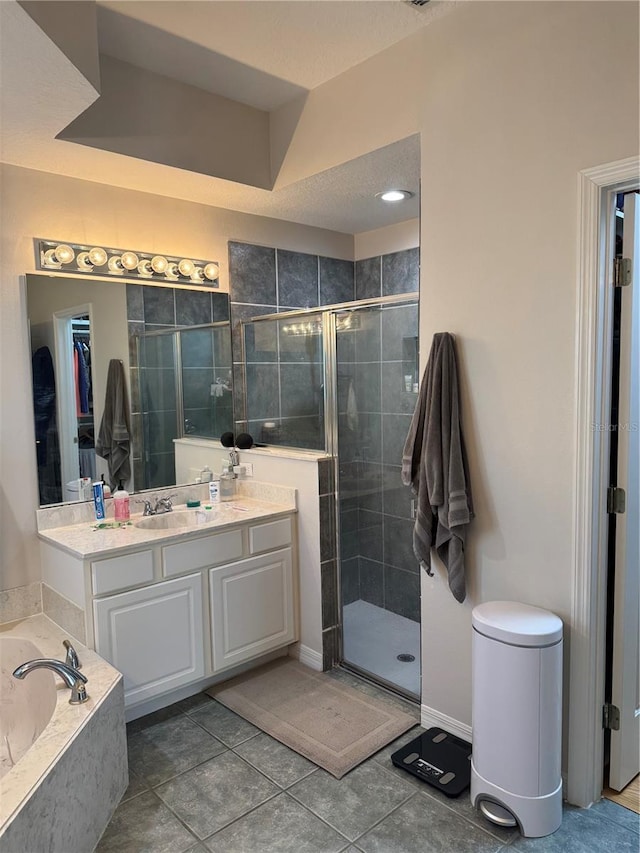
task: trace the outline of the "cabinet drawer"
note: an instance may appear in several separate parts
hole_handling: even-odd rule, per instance
[[[211,566],[237,559],[243,556],[242,533],[240,528],[222,533],[215,534],[185,542],[167,546],[162,549],[163,571],[164,576],[168,577],[189,571]]]
[[[123,555],[91,563],[93,591],[94,595],[102,594],[154,581],[153,562],[153,552],[149,550],[127,555]]]
[[[251,554],[282,547],[291,543],[291,518],[286,518],[280,520],[250,527],[249,532],[249,549]]]

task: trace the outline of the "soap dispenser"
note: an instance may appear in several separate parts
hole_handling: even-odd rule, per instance
[[[228,463],[224,463],[220,476],[219,487],[221,501],[228,501],[233,499],[235,495],[235,477],[233,472],[233,468],[230,462]]]
[[[122,480],[120,480],[119,483],[118,488],[113,496],[115,513],[115,521],[120,522],[127,522],[130,518],[129,494],[124,488]]]

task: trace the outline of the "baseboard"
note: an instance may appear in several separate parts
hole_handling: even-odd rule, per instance
[[[314,650],[299,643],[297,643],[289,647],[289,656],[295,659],[314,670],[321,672],[323,669],[323,658],[322,654]]]
[[[427,729],[436,726],[468,742],[472,741],[472,727],[442,713],[425,705],[421,705],[421,723],[422,727]]]

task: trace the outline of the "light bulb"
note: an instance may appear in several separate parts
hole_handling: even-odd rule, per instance
[[[153,270],[150,263],[149,259],[144,259],[137,264],[137,270],[140,275],[144,277],[150,278],[153,274]]]
[[[174,262],[168,262],[166,270],[164,274],[166,278],[173,279],[177,279],[179,275],[179,270],[178,265]]]
[[[179,262],[178,267],[179,271],[182,276],[189,277],[192,275],[195,269],[195,265],[192,260],[187,259],[183,259]]]
[[[126,251],[121,255],[120,259],[123,267],[128,270],[135,270],[138,266],[139,261],[138,257],[135,253],[130,251]]]
[[[57,258],[55,253],[55,249],[51,248],[44,253],[43,262],[45,266],[49,266],[59,268],[61,265]]]
[[[204,270],[204,275],[208,280],[213,281],[217,279],[219,275],[219,267],[217,263],[210,262],[205,265]]]
[[[74,250],[67,244],[61,244],[56,247],[55,251],[55,255],[58,261],[63,264],[71,263],[74,260],[75,254]]]
[[[87,251],[83,251],[78,254],[77,259],[77,265],[79,270],[89,271],[93,269],[93,265],[90,259],[89,252]]]
[[[106,252],[103,248],[97,247],[93,247],[89,252],[89,258],[91,262],[94,266],[102,266],[107,263],[108,256]]]
[[[158,274],[164,274],[168,266],[168,260],[163,256],[157,255],[151,258],[151,266],[154,272]]]
[[[112,256],[108,261],[108,270],[113,273],[122,274],[124,268],[120,256]]]
[[[204,273],[202,267],[195,267],[191,275],[191,280],[195,282],[202,282],[204,279]]]
[[[413,197],[414,193],[407,190],[401,190],[394,189],[382,192],[376,194],[376,197],[386,202],[399,202]]]

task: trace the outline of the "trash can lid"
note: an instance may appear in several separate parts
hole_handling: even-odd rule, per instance
[[[472,612],[472,624],[474,629],[485,636],[514,645],[532,647],[550,645],[562,639],[563,625],[559,617],[549,611],[533,606],[511,601],[493,601],[477,605]]]

